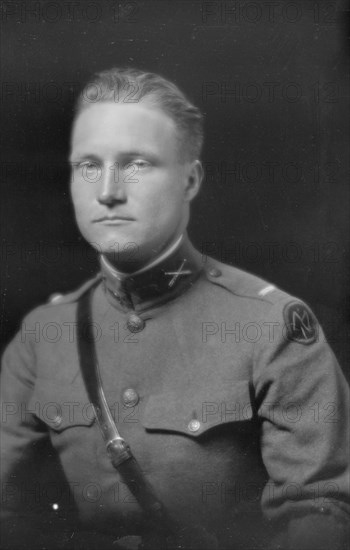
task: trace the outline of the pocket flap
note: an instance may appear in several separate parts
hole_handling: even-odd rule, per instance
[[[95,420],[93,408],[81,386],[61,386],[55,385],[54,389],[50,384],[37,384],[28,406],[28,412],[32,413],[43,422],[55,431],[61,431],[67,428],[77,426],[91,426]]]
[[[142,420],[143,426],[148,430],[177,432],[196,437],[219,425],[248,421],[252,419],[254,414],[249,382],[245,380],[229,384],[225,383],[221,387],[209,388],[204,388],[194,393],[166,392],[151,395],[146,403]]]

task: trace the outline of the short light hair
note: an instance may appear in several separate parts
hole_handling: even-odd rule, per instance
[[[74,120],[84,110],[100,101],[107,102],[113,102],[136,103],[146,99],[152,106],[161,110],[173,120],[178,131],[179,151],[183,159],[192,161],[200,158],[203,142],[203,115],[197,107],[193,105],[180,89],[172,82],[155,73],[146,72],[133,68],[112,68],[95,74],[84,87],[76,102]]]

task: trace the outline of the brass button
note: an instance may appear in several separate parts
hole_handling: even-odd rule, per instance
[[[139,401],[139,396],[137,392],[133,389],[131,388],[127,388],[123,393],[123,401],[125,406],[128,407],[134,407]]]
[[[57,415],[51,420],[53,421],[51,421],[54,427],[59,427],[62,423],[62,417],[61,415]]]
[[[208,272],[209,276],[214,277],[212,278],[216,278],[219,277],[222,273],[219,269],[215,268],[211,268]]]
[[[57,293],[50,295],[49,302],[51,303],[55,303],[60,301],[60,299],[64,296],[61,294]]]
[[[188,427],[189,431],[193,432],[197,432],[200,429],[201,425],[199,421],[195,419],[194,419],[189,422]]]
[[[139,332],[143,330],[145,326],[145,323],[143,319],[142,319],[137,315],[133,313],[131,313],[127,321],[127,327],[130,331],[131,332],[135,333]]]

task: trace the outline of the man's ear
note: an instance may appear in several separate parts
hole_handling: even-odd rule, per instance
[[[195,160],[188,164],[186,172],[186,176],[185,199],[187,201],[191,201],[198,193],[200,189],[204,174],[204,172],[202,164],[199,160]]]

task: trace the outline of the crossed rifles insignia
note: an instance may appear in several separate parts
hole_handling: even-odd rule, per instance
[[[304,304],[300,302],[290,302],[285,307],[283,313],[286,327],[288,340],[289,339],[302,344],[311,344],[317,339],[318,333],[318,324],[316,318],[308,307]]]
[[[170,288],[174,285],[179,276],[187,275],[192,273],[192,271],[188,269],[184,269],[185,264],[187,260],[185,259],[184,259],[179,267],[177,271],[171,271],[163,273],[167,276],[171,276],[171,280],[169,281],[168,286]]]

